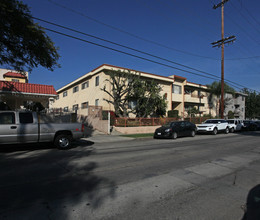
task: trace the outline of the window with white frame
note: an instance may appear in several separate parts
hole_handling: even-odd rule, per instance
[[[89,81],[85,81],[87,82],[82,83],[81,88],[82,90],[89,87]]]
[[[176,94],[182,94],[182,87],[178,85],[173,85],[173,93]]]
[[[95,79],[95,86],[99,86],[99,77],[98,75]]]
[[[89,102],[85,102],[81,104],[81,108],[84,109],[88,108],[89,104]]]
[[[66,97],[67,95],[67,91],[63,92],[63,97]]]
[[[99,99],[96,99],[95,102],[95,106],[99,106]]]
[[[79,92],[77,91],[79,90],[78,86],[75,86],[73,89],[73,93]]]

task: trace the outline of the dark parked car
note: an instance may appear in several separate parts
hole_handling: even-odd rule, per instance
[[[260,130],[260,121],[254,121],[254,124],[255,122],[257,126],[257,130]]]
[[[173,121],[175,122],[170,122],[166,124],[161,127],[156,129],[154,134],[154,138],[171,138],[176,139],[177,137],[184,136],[190,136],[194,137],[196,133],[196,125],[190,122],[184,121]]]
[[[242,130],[251,131],[256,131],[258,126],[254,121],[246,120],[243,121],[244,126],[243,126]]]

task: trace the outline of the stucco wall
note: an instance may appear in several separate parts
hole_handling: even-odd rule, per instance
[[[133,134],[150,133],[154,133],[155,129],[156,129],[161,126],[142,126],[138,127],[114,127],[115,130],[124,134]]]

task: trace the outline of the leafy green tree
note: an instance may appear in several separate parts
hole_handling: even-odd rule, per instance
[[[251,92],[247,89],[245,88],[241,91],[244,93],[248,95],[245,100],[245,117],[248,118],[253,118],[260,117],[260,96],[259,92],[258,95],[255,91]]]
[[[43,28],[36,23],[34,23],[29,10],[28,6],[24,4],[20,1],[14,0],[0,0],[0,28],[1,32],[0,37],[0,65],[5,65],[7,69],[7,67],[11,67],[16,70],[23,71],[30,71],[34,68],[40,65],[45,68],[52,70],[59,65],[57,61],[59,57],[57,50],[50,38],[46,34]]]
[[[137,80],[138,76],[127,71],[106,71],[106,74],[110,76],[110,79],[105,80],[111,87],[112,88],[108,90],[105,85],[101,90],[108,94],[111,99],[104,99],[106,102],[111,103],[114,107],[116,116],[123,117],[129,116],[128,115],[128,107],[129,95],[132,90],[132,86],[133,86],[135,80]]]
[[[209,103],[213,103],[212,99],[215,95],[217,99],[216,107],[216,111],[220,112],[219,111],[221,108],[220,97],[221,99],[221,81],[214,81],[212,84],[208,85],[207,86],[210,94],[208,98],[209,99]],[[233,95],[234,97],[235,92],[236,92],[234,88],[231,87],[225,83],[224,84],[224,92],[225,94],[228,93]],[[228,101],[224,99],[224,103],[226,101]]]
[[[139,78],[139,80],[136,80],[133,85],[133,89],[129,95],[128,98],[130,100],[134,100],[136,101],[136,105],[134,109],[132,109],[132,113],[136,114],[137,117],[144,117],[144,118],[149,116],[153,117],[164,116],[166,113],[167,104],[165,98],[159,95],[162,90],[161,86],[154,81],[143,80]]]

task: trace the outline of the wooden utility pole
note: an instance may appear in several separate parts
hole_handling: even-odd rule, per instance
[[[236,38],[235,36],[231,36],[226,38],[224,38],[224,4],[230,0],[222,0],[222,2],[217,5],[214,5],[213,8],[214,9],[221,7],[221,40],[211,43],[213,46],[214,47],[220,47],[221,45],[221,105],[220,103],[221,111],[221,117],[223,120],[224,116],[224,46],[226,43],[230,43],[236,40]]]

